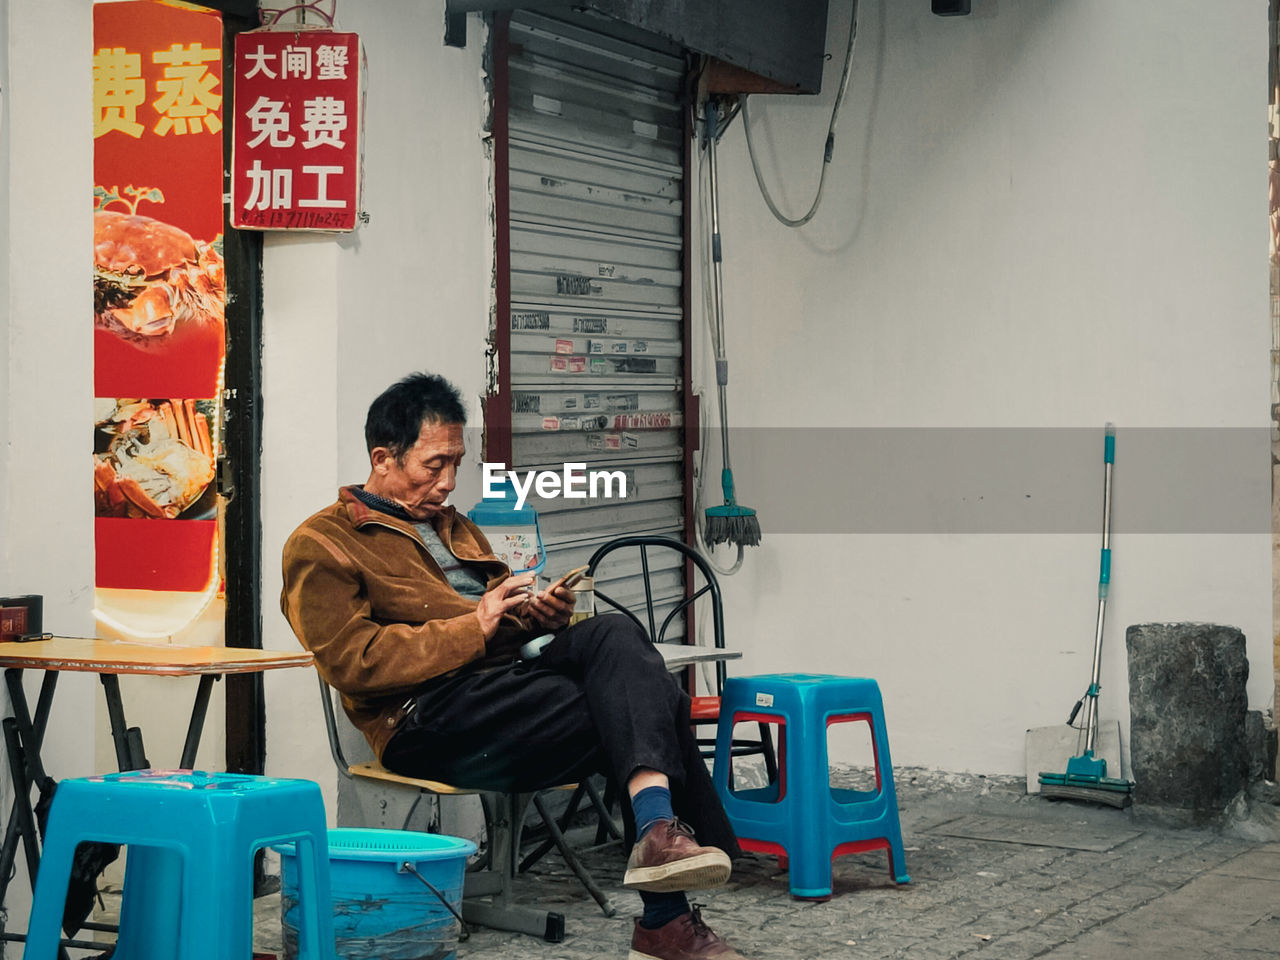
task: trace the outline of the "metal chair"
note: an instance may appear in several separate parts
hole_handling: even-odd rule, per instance
[[[531,803],[538,812],[554,844],[574,874],[600,906],[606,917],[615,915],[615,907],[567,843],[555,817],[550,813],[540,793],[523,794],[486,791],[392,773],[376,761],[348,763],[339,738],[338,712],[333,703],[333,690],[317,672],[331,755],[342,777],[372,781],[418,790],[415,806],[423,796],[479,796],[484,813],[488,852],[465,878],[462,909],[463,918],[469,923],[541,937],[548,942],[561,942],[564,937],[564,914],[533,909],[514,904],[511,886],[516,872],[520,837],[525,811]],[[406,825],[413,812],[412,807],[405,819]]]
[[[706,596],[711,604],[712,642],[716,648],[725,648],[725,632],[721,591],[713,569],[698,551],[673,538],[659,535],[635,535],[621,537],[603,544],[590,557],[587,576],[595,577],[607,557],[614,562],[624,560],[628,551],[638,552],[644,596],[625,602],[601,590],[597,578],[594,592],[597,605],[602,601],[633,620],[654,643],[668,642],[668,632],[672,626],[682,624],[681,615],[690,610],[698,599]],[[711,726],[712,730],[697,737],[700,750],[707,759],[714,757],[722,693],[726,676],[726,665],[723,661],[715,663],[715,695],[692,696],[691,720],[695,728]],[[768,724],[760,723],[760,739],[732,739],[732,757],[762,755],[770,784],[777,779],[777,760]],[[701,573],[704,582],[701,588],[692,590],[693,583],[680,576],[677,582],[670,577],[671,563],[656,566],[650,562],[650,550],[671,553],[681,573],[691,576],[690,565]],[[664,578],[667,583],[655,583]]]

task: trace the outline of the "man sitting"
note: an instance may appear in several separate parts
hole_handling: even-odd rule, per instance
[[[284,547],[282,609],[328,683],[341,692],[344,709],[389,771],[478,789],[529,792],[606,772],[626,787],[627,839],[633,842],[623,884],[639,891],[645,910],[635,923],[629,960],[743,959],[704,923],[684,892],[724,884],[739,848],[689,726],[689,701],[642,630],[622,615],[598,616],[567,627],[574,599],[569,589],[532,594],[532,575],[512,576],[475,525],[448,503],[464,453],[465,412],[458,391],[437,375],[413,374],[392,385],[371,404],[364,428],[372,468],[366,484],[342,487],[336,502],[308,519],[292,534]],[[522,643],[549,630],[556,635],[535,660],[517,660]]]

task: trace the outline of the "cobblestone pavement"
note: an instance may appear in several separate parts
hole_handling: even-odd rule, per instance
[[[911,884],[893,884],[884,851],[836,860],[833,898],[819,903],[791,899],[786,876],[771,857],[750,854],[738,863],[728,886],[699,895],[705,920],[751,960],[873,958],[1018,960],[1043,957],[1082,960],[1123,957],[1127,960],[1280,957],[1280,808],[1256,803],[1252,816],[1207,826],[1180,826],[1149,813],[1025,795],[1021,778],[988,778],[900,768],[896,776]],[[618,844],[584,852],[583,859],[613,899],[618,915],[606,919],[554,853],[518,881],[519,899],[565,913],[567,936],[553,945],[525,935],[478,929],[458,949],[458,959],[569,960],[627,956],[633,916],[640,912],[639,896],[619,886],[625,856]]]

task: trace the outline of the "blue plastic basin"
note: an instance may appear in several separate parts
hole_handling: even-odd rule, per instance
[[[337,956],[342,960],[448,960],[454,956],[460,926],[450,911],[414,873],[402,868],[407,862],[460,913],[465,862],[477,850],[475,842],[456,837],[418,832],[359,828],[335,828],[328,831],[330,874]],[[280,853],[282,866],[282,929],[286,960],[297,958],[297,858],[293,843],[273,847]]]

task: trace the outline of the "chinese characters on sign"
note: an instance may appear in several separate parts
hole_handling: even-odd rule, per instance
[[[235,104],[231,213],[233,226],[245,228],[342,231],[355,229],[358,211],[360,163],[360,48],[357,34],[327,31],[265,31],[239,33],[235,45]]]
[[[152,130],[159,135],[208,132],[216,135],[223,128],[218,114],[222,97],[214,90],[221,84],[217,69],[221,59],[221,48],[206,49],[198,40],[185,47],[176,42],[167,49],[150,51],[150,64],[163,65],[162,76],[153,81],[157,97],[151,104],[158,117]],[[102,47],[94,56],[95,139],[115,130],[137,139],[143,136],[145,128],[136,115],[147,98],[141,55],[124,47]]]

